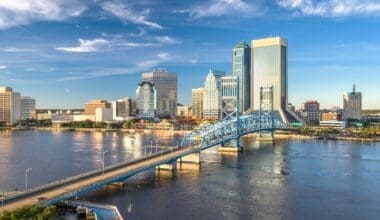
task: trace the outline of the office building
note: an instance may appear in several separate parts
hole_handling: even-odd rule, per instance
[[[132,99],[129,97],[125,97],[125,98],[117,100],[112,102],[112,118],[115,120],[121,121],[126,120],[130,117],[132,116]]]
[[[20,119],[20,93],[16,92],[13,92],[12,88],[8,87],[0,87],[0,122],[3,123],[8,126],[14,124],[16,121]]]
[[[203,106],[203,117],[204,119],[213,120],[219,120],[220,118],[220,112],[222,100],[221,91],[222,86],[222,82],[221,78],[226,74],[222,71],[210,70],[206,78],[204,87]]]
[[[87,103],[85,103],[84,108],[84,115],[95,115],[97,107],[98,108],[111,108],[111,104],[104,100],[92,100],[91,102]]]
[[[36,119],[36,102],[35,98],[30,97],[26,96],[21,96],[20,99],[20,118],[23,119]]]
[[[356,92],[356,89],[354,84],[352,92],[349,92],[343,95],[343,119],[346,120],[360,120],[362,115],[362,93],[360,92]]]
[[[177,117],[191,117],[190,112],[190,107],[188,106],[177,106],[177,115],[178,113]]]
[[[199,119],[203,118],[203,105],[204,99],[204,88],[195,88],[197,89],[192,89],[192,116]]]
[[[240,103],[238,103],[239,94],[238,83],[238,77],[234,76],[224,76],[221,78],[222,82],[222,88],[221,93],[222,93],[221,114],[221,119],[226,120],[230,120],[237,116],[237,111],[241,112],[239,108],[240,107]]]
[[[337,112],[323,112],[322,115],[322,121],[333,121],[333,120],[337,121],[341,121],[342,119],[342,114]]]
[[[142,76],[142,81],[147,82],[154,84],[155,89],[157,93],[156,105],[157,109],[157,117],[169,117],[173,118],[176,117],[177,105],[177,74],[168,72],[163,69],[158,69],[151,72],[143,73]]]
[[[232,55],[232,76],[238,77],[239,83],[239,109],[242,113],[250,108],[250,98],[251,76],[250,72],[251,68],[251,54],[250,47],[242,40],[233,50]]]
[[[252,62],[251,69],[251,103],[253,103],[253,110],[257,112],[260,108],[260,87],[273,87],[273,108],[275,112],[275,117],[282,120],[285,123],[293,122],[301,120],[296,114],[288,109],[288,43],[286,39],[279,37],[274,37],[272,38],[267,38],[252,41],[251,52],[251,58]]]
[[[318,101],[312,100],[313,101],[308,101],[302,104],[301,109],[301,115],[304,121],[309,125],[319,125],[320,117],[320,105]]]
[[[156,117],[156,113],[157,95],[155,87],[153,83],[149,82],[142,82],[142,83],[138,85],[138,87],[136,91],[136,111],[137,117],[142,118],[148,119],[149,118],[154,118]]]

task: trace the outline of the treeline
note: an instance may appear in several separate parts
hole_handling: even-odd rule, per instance
[[[8,211],[3,211],[0,215],[0,220],[12,220],[31,219],[35,219],[52,220],[57,218],[57,208],[54,206],[44,207],[36,205],[28,205],[30,206],[25,206],[23,207],[10,212]]]
[[[330,128],[316,128],[310,127],[304,126],[306,127],[302,127],[296,130],[297,133],[301,135],[316,136],[320,136],[325,137],[332,136],[340,134],[340,132],[338,129]]]
[[[65,128],[89,128],[108,129],[118,129],[123,128],[124,122],[109,122],[111,123],[103,122],[95,122],[90,120],[87,120],[83,121],[78,121],[64,122],[60,124],[60,127]]]
[[[295,132],[302,135],[317,136],[321,137],[342,136],[350,137],[365,138],[371,138],[380,137],[380,126],[374,126],[359,128],[347,128],[346,130],[342,131],[332,128],[323,128],[309,127],[305,126],[305,127],[298,128]]]
[[[43,119],[39,120],[35,119],[24,119],[20,120],[16,121],[17,122],[13,124],[13,127],[48,127],[52,126],[52,122],[51,119]]]
[[[355,137],[364,138],[380,137],[380,126],[371,126],[369,127],[357,129],[347,129],[347,133],[351,136]]]

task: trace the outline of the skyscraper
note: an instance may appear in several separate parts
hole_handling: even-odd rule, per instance
[[[250,48],[243,40],[233,49],[232,56],[232,75],[238,77],[239,81],[239,101],[240,99],[239,109],[242,113],[250,108],[250,102],[251,96],[250,98],[251,76],[250,72],[251,64],[251,56]]]
[[[302,104],[301,109],[301,116],[303,117],[304,121],[310,125],[318,125],[320,120],[321,115],[320,112],[320,105],[318,101],[314,100],[310,100]]]
[[[16,121],[20,119],[20,93],[16,92],[13,92],[12,88],[8,87],[0,87],[0,122],[2,122],[6,124],[7,125],[11,125],[15,123]]]
[[[203,116],[203,111],[204,93],[204,88],[195,88],[197,89],[192,89],[192,114],[194,118],[196,118],[201,119]]]
[[[153,83],[149,82],[142,82],[142,83],[138,85],[138,87],[136,91],[136,107],[137,117],[142,118],[154,118],[156,115],[156,103],[157,95],[155,87]]]
[[[168,72],[164,69],[156,69],[151,72],[143,73],[142,76],[142,80],[145,82],[149,82],[154,84],[157,94],[156,107],[157,105],[157,116],[162,117],[169,117],[173,118],[176,117],[177,105],[177,74]]]
[[[360,120],[361,119],[362,111],[362,93],[360,92],[356,92],[356,88],[354,84],[352,92],[345,93],[343,96],[343,107],[344,105],[343,112],[343,119],[346,120],[352,119],[356,120]]]
[[[205,82],[204,91],[203,114],[203,118],[208,119],[214,120],[218,120],[220,118],[221,98],[221,86],[222,88],[221,78],[226,74],[222,71],[210,70],[209,73],[206,78]]]
[[[253,110],[257,110],[260,109],[260,87],[266,87],[273,86],[273,108],[275,112],[275,117],[276,117],[286,123],[293,121],[300,121],[299,117],[294,113],[287,110],[288,102],[288,44],[286,39],[279,37],[274,37],[272,38],[267,38],[252,41],[251,55],[253,62],[251,66],[251,71],[253,76],[251,79],[251,95],[253,98]]]
[[[35,98],[30,97],[26,96],[21,96],[20,99],[20,118],[23,119],[27,119],[36,118],[36,102]]]

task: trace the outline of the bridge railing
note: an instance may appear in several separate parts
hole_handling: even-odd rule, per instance
[[[103,173],[103,169],[101,168],[100,168],[77,175],[66,178],[49,183],[36,187],[32,188],[32,189],[15,194],[11,196],[7,196],[4,200],[5,203],[10,202],[10,201],[20,199],[27,196],[32,195],[36,193],[42,192],[49,189],[53,189],[57,187],[87,178],[95,176]],[[125,161],[108,166],[104,168],[104,172],[108,172],[124,166],[129,166],[143,161],[149,159],[163,155],[173,152],[173,148],[168,150],[162,150],[151,154],[141,158],[136,159],[129,161]],[[176,151],[180,148],[175,148]]]

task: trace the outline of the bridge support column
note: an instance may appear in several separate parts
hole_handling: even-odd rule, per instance
[[[191,169],[191,170],[195,169],[199,169],[199,165],[201,164],[201,157],[200,153],[194,153],[185,156],[177,160],[177,168],[182,169]]]
[[[174,172],[176,169],[176,162],[172,162],[174,163],[164,164],[162,164],[156,167],[156,171],[169,171]]]
[[[275,140],[274,137],[274,136],[273,132],[260,132],[260,136],[259,134],[256,139],[258,141],[269,142],[273,142]]]
[[[238,139],[233,140],[223,143],[222,144],[219,148],[218,150],[221,152],[240,152],[244,149],[240,146],[240,138],[236,138]]]

